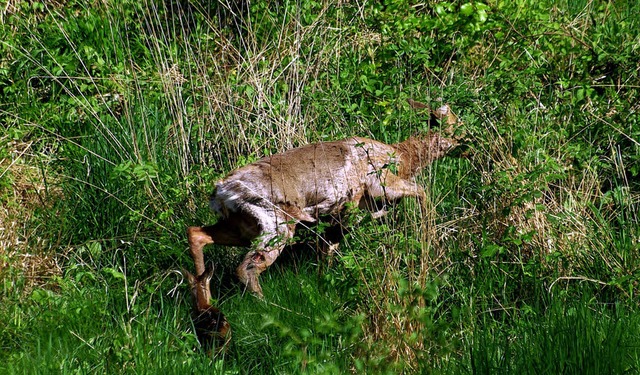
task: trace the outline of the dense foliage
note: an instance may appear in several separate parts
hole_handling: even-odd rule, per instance
[[[0,373],[84,372],[271,373],[634,373],[640,371],[640,225],[640,4],[612,1],[455,1],[309,2],[63,0],[51,2],[11,1],[0,3],[0,273]],[[465,141],[456,154],[432,164],[419,178],[431,199],[422,209],[413,201],[402,202],[383,220],[372,220],[366,212],[350,213],[351,228],[332,262],[317,256],[315,248],[324,227],[312,228],[263,277],[265,302],[243,294],[231,274],[244,250],[210,247],[205,256],[216,265],[215,303],[228,317],[233,329],[233,346],[225,354],[212,358],[199,349],[190,318],[190,295],[178,270],[191,267],[184,231],[187,226],[213,222],[206,203],[214,181],[232,169],[263,156],[305,143],[357,135],[393,142],[442,126],[406,102],[409,98],[435,107],[448,103],[461,121],[455,132]]]

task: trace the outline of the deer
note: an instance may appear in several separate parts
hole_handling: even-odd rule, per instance
[[[198,277],[183,269],[183,273],[186,277],[190,286],[194,304],[193,305],[192,318],[197,338],[201,346],[209,350],[214,349],[217,354],[226,349],[231,339],[231,328],[224,314],[217,308],[211,305],[211,298],[210,283],[213,273],[213,267],[207,267]]]
[[[458,144],[456,140],[432,131],[414,136],[395,144],[386,144],[369,138],[353,137],[340,140],[309,144],[263,158],[235,170],[217,183],[209,201],[210,207],[220,218],[214,225],[187,227],[187,235],[190,254],[194,262],[197,276],[205,272],[203,248],[210,244],[252,247],[236,270],[237,276],[247,290],[263,299],[263,292],[258,277],[278,258],[286,244],[292,240],[297,224],[312,225],[327,217],[336,218],[348,207],[355,206],[369,211],[374,219],[383,216],[387,210],[387,205],[406,197],[416,198],[421,204],[426,200],[425,190],[414,181],[418,172],[434,161],[443,157]],[[431,113],[446,119],[451,128],[452,114],[446,105]],[[335,248],[335,244],[328,241],[328,248]]]

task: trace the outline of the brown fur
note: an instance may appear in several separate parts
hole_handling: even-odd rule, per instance
[[[261,296],[262,292],[257,276],[274,262],[280,253],[286,241],[292,238],[297,222],[316,222],[322,216],[337,216],[350,202],[364,209],[371,209],[374,218],[385,214],[384,208],[373,208],[372,201],[393,202],[407,196],[425,200],[424,190],[414,182],[415,174],[434,160],[442,157],[456,145],[455,141],[435,133],[429,133],[419,137],[412,137],[401,143],[389,145],[370,139],[355,137],[337,141],[312,144],[267,157],[233,171],[224,179],[216,184],[216,189],[210,200],[211,207],[222,217],[216,225],[188,228],[188,239],[197,274],[204,273],[203,246],[213,243],[235,246],[246,246],[254,242],[255,250],[249,252],[237,270],[238,276],[251,292]]]
[[[231,338],[231,328],[224,315],[220,310],[210,304],[211,295],[210,288],[210,282],[213,272],[213,268],[207,268],[201,275],[196,277],[187,271],[183,271],[189,282],[194,300],[194,305],[192,317],[197,337],[202,347],[208,350],[215,350],[216,353],[225,350]]]

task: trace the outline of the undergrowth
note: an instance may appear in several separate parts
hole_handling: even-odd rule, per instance
[[[217,373],[632,373],[640,371],[637,289],[640,276],[639,236],[640,110],[640,6],[631,2],[574,0],[463,2],[298,2],[100,1],[69,0],[52,2],[8,1],[0,3],[0,276],[0,371],[8,373],[86,372],[139,373],[213,371]],[[227,315],[234,334],[230,350],[213,358],[198,346],[189,315],[191,303],[179,269],[191,267],[184,233],[187,226],[213,222],[206,203],[214,182],[235,168],[264,156],[306,143],[359,135],[394,143],[416,133],[443,129],[427,112],[409,104],[412,99],[434,108],[447,103],[461,120],[454,131],[464,141],[456,153],[431,165],[417,178],[429,197],[424,207],[407,199],[379,221],[355,209],[345,219],[346,235],[335,258],[327,261],[315,251],[324,227],[310,228],[263,277],[264,302],[244,294],[232,274],[245,249],[211,247],[204,255],[217,269],[212,301]]]

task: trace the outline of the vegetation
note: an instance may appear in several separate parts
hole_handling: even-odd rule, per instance
[[[640,67],[640,2],[579,0],[327,2],[162,1],[0,0],[0,322],[0,373],[294,373],[452,373],[587,374],[640,372]],[[425,112],[409,107],[407,98],[437,106],[448,103],[462,122],[456,132],[466,141],[458,154],[439,161],[419,176],[431,199],[423,211],[412,201],[402,202],[383,220],[373,220],[364,212],[353,212],[348,219],[353,224],[333,262],[320,259],[314,251],[323,227],[312,229],[262,276],[265,301],[243,294],[231,273],[245,250],[212,246],[205,255],[217,268],[212,301],[226,314],[233,329],[233,344],[226,353],[212,357],[199,348],[190,317],[190,292],[178,270],[192,267],[185,240],[185,227],[214,221],[206,202],[216,178],[256,158],[309,142],[361,135],[391,143],[438,126]]]

